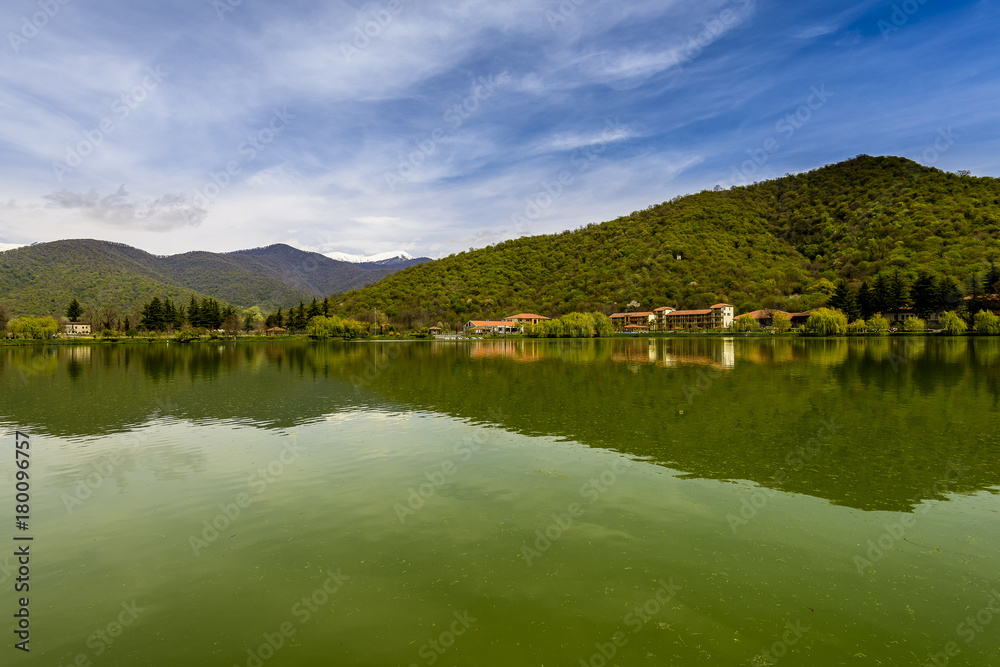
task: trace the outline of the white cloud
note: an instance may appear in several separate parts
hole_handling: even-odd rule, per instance
[[[42,197],[47,201],[50,208],[78,210],[93,220],[111,225],[138,228],[155,231],[167,231],[186,227],[199,225],[206,215],[205,211],[187,204],[185,196],[176,194],[166,194],[156,199],[134,202],[128,200],[128,194],[123,184],[113,195],[102,196],[94,189],[86,193],[76,193],[65,189]]]

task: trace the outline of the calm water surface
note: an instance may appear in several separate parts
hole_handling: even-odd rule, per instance
[[[185,665],[853,665],[1000,665],[1000,340],[772,340],[676,339],[560,342],[176,344],[0,349],[0,494],[7,544],[14,533],[14,429],[31,433],[32,488],[31,654],[13,650],[14,636],[6,629],[3,665]],[[14,611],[12,548],[0,554],[0,600],[6,616]]]

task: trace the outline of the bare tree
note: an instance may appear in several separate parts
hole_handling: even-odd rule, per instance
[[[239,332],[243,325],[243,323],[240,318],[236,313],[232,313],[223,320],[222,327],[227,334],[227,335],[234,336]]]
[[[118,330],[119,310],[114,306],[105,306],[100,309],[99,314],[98,328],[102,330]]]

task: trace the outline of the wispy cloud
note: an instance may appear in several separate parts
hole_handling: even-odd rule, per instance
[[[995,32],[1000,23],[995,5],[968,0],[924,7],[887,41],[876,25],[888,9],[876,0],[758,3],[748,0],[594,2],[460,0],[447,5],[401,0],[389,18],[377,12],[388,3],[241,3],[221,21],[210,3],[139,5],[120,0],[64,4],[57,18],[18,51],[0,51],[0,201],[18,201],[0,208],[0,244],[16,244],[87,235],[129,243],[159,253],[292,242],[308,249],[366,254],[402,248],[416,255],[447,253],[517,235],[555,231],[605,219],[726,181],[730,165],[774,132],[776,122],[802,104],[811,86],[826,84],[836,97],[760,171],[761,178],[829,163],[861,152],[917,155],[939,125],[959,126],[976,141],[958,142],[939,165],[1000,175],[1000,131],[992,121],[996,95]],[[564,169],[574,182],[526,227],[513,225],[510,216]],[[245,143],[264,128],[277,107],[296,118],[249,160]],[[446,114],[469,103],[478,80],[503,74],[509,78],[455,125]],[[149,67],[162,67],[163,79],[123,120],[113,106],[139,90]],[[0,11],[0,26],[12,27],[37,5],[17,0]],[[195,193],[210,183],[225,183],[202,209],[192,207]],[[74,152],[90,151],[85,160],[58,176],[54,167]],[[384,174],[400,172],[401,166],[420,166],[391,191]],[[610,133],[604,123],[616,117],[621,126]]]
[[[205,211],[194,207],[188,204],[183,194],[167,194],[153,200],[133,202],[128,199],[128,194],[123,184],[114,194],[103,196],[93,189],[85,193],[76,193],[65,189],[42,197],[47,201],[50,208],[75,209],[94,220],[111,225],[138,228],[153,231],[169,231],[199,225],[206,215]]]

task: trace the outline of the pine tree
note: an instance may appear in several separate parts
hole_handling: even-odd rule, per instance
[[[141,317],[140,326],[149,331],[160,331],[164,329],[164,325],[163,306],[158,297],[154,297],[142,310]]]
[[[69,305],[65,316],[71,321],[78,321],[83,312],[83,310],[77,299],[75,297]]]
[[[990,268],[983,282],[983,294],[988,295],[997,294],[1000,290],[1000,270],[996,267],[995,262],[991,260],[990,263]]]
[[[882,273],[877,276],[873,290],[873,310],[877,313],[881,313],[889,310],[890,306],[889,282]]]
[[[909,290],[905,279],[897,268],[892,275],[889,284],[889,304],[891,309],[898,309],[906,307],[909,302]]]
[[[198,302],[192,294],[190,301],[187,314],[189,323],[193,328],[202,328],[204,327]]]
[[[937,311],[939,304],[939,293],[937,280],[932,275],[921,272],[914,284],[912,294],[914,310],[919,317],[925,317],[930,314]]]
[[[867,319],[871,317],[876,311],[874,307],[874,295],[866,280],[863,282],[858,291],[857,300],[858,305],[862,318]]]
[[[163,312],[164,328],[172,327],[176,316],[176,310],[172,302],[168,296],[163,303]]]
[[[945,277],[940,280],[938,288],[939,294],[939,309],[952,311],[956,310],[962,305],[964,300],[962,292],[958,283],[953,277]]]
[[[846,312],[846,306],[850,297],[850,290],[845,280],[841,279],[837,284],[834,292],[828,301],[827,306],[832,309],[837,309]]]
[[[321,314],[321,308],[315,296],[312,301],[312,302],[308,308],[307,313],[306,320],[308,321],[313,317],[317,316]]]

